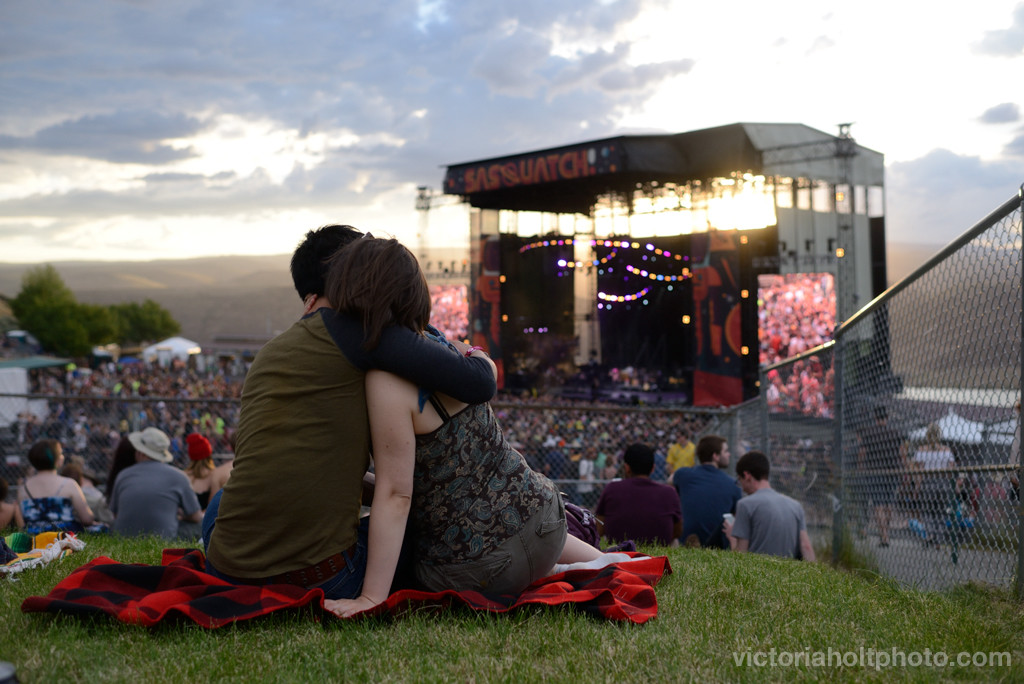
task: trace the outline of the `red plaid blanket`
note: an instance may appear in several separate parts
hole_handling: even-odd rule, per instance
[[[51,612],[71,614],[109,614],[124,623],[152,626],[170,617],[185,617],[204,627],[214,628],[278,611],[311,605],[323,610],[323,591],[287,585],[234,586],[203,572],[205,557],[195,549],[166,549],[160,566],[120,563],[102,556],[76,569],[45,597],[28,597],[22,604],[22,612]],[[401,590],[391,595],[386,602],[353,618],[388,614],[397,615],[409,609],[442,608],[456,605],[500,614],[527,605],[547,605],[572,604],[584,612],[605,619],[643,623],[657,615],[657,603],[653,587],[671,570],[666,556],[608,566],[599,570],[576,570],[544,578],[518,595],[487,595],[475,592]]]

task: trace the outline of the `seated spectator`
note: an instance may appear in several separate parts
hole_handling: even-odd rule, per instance
[[[729,446],[725,438],[715,435],[706,435],[700,439],[696,448],[696,454],[699,464],[691,468],[678,468],[673,475],[672,482],[678,494],[683,515],[682,544],[689,546],[728,549],[729,544],[722,531],[723,514],[735,514],[736,505],[742,494],[735,481],[725,472],[730,460]]]
[[[58,474],[58,469],[64,465],[64,454],[60,442],[54,439],[43,439],[33,444],[28,453],[28,460],[37,473],[26,479],[17,492],[26,531],[33,535],[49,531],[65,531],[82,532],[85,526],[94,524],[95,517],[87,502],[80,486],[73,480]]]
[[[212,446],[207,438],[197,433],[190,433],[186,439],[190,463],[185,473],[189,480],[192,488],[196,494],[201,508],[205,510],[211,497],[220,489],[215,480],[215,467],[212,456]]]
[[[65,477],[71,478],[81,487],[87,503],[93,512],[97,523],[110,524],[113,520],[113,514],[109,511],[104,494],[96,487],[94,479],[83,466],[81,457],[76,456],[62,467],[60,474]]]
[[[677,437],[670,446],[667,453],[666,457],[669,473],[669,480],[671,483],[671,476],[678,469],[682,467],[692,467],[695,463],[695,458],[696,448],[685,428],[678,429]]]
[[[804,510],[799,502],[772,489],[769,480],[770,465],[766,454],[752,450],[740,458],[736,465],[736,470],[741,487],[746,495],[736,506],[735,523],[724,522],[724,528],[734,550],[813,561],[815,554],[806,529]]]
[[[112,499],[114,487],[119,474],[125,469],[135,464],[135,448],[127,437],[121,437],[117,443],[106,482],[105,489],[105,497],[108,502]]]
[[[233,457],[220,464],[215,466],[214,481],[218,491],[225,486],[231,475],[234,462]]]
[[[377,605],[389,595],[408,522],[415,580],[429,591],[455,590],[515,594],[543,576],[580,567],[577,563],[593,568],[631,560],[627,554],[606,554],[568,533],[564,506],[555,484],[529,467],[524,457],[509,446],[488,403],[470,405],[438,393],[422,393],[416,384],[382,371],[372,370],[365,375],[366,402],[373,441],[375,485],[368,531],[367,565],[360,595],[354,600],[326,600],[324,607],[344,617]],[[338,309],[366,322],[363,347],[373,351],[388,324],[424,334],[431,310],[425,279],[412,253],[397,241],[365,238],[352,242],[334,256],[325,294]],[[469,356],[482,353],[478,347],[465,352],[452,346],[449,353]],[[487,365],[496,376],[496,366],[488,358]]]
[[[20,509],[16,504],[6,502],[9,486],[5,479],[0,478],[0,531],[9,527],[16,527],[21,530],[25,526]]]
[[[122,471],[117,479],[109,505],[116,516],[113,530],[124,535],[154,535],[170,539],[179,537],[179,510],[183,521],[196,523],[202,520],[202,511],[197,497],[184,473],[170,464],[173,458],[169,450],[170,440],[164,432],[156,428],[149,427],[142,431],[130,433],[127,438],[136,450],[136,464]]]
[[[623,458],[625,479],[612,482],[606,485],[599,499],[595,513],[602,526],[604,536],[611,542],[620,542],[628,540],[665,545],[671,545],[682,534],[682,516],[678,497],[672,487],[653,481],[650,476],[654,467],[655,455],[651,447],[644,444],[632,444],[627,448]]]

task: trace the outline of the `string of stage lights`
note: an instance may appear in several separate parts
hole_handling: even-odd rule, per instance
[[[561,238],[536,241],[522,246],[519,250],[521,254],[536,248],[579,245],[593,247],[607,247],[613,250],[603,257],[586,261],[580,260],[574,261],[560,259],[556,262],[559,267],[571,269],[589,267],[598,267],[606,264],[617,257],[619,249],[632,249],[637,250],[643,248],[659,256],[679,261],[689,261],[689,257],[661,249],[649,242],[642,245],[638,242],[611,240]],[[656,273],[627,264],[626,270],[641,277],[661,282],[677,282],[693,277],[689,268],[683,268],[681,275],[668,275]],[[635,301],[647,295],[651,291],[648,286],[637,292],[625,295],[617,295],[599,291],[597,295],[599,299],[610,302],[620,302]],[[643,259],[647,260],[647,255],[643,255]]]

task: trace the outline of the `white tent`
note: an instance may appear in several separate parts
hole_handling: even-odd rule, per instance
[[[145,348],[142,353],[143,361],[150,362],[156,360],[163,366],[168,364],[173,360],[187,361],[191,355],[201,353],[201,347],[195,342],[182,337],[175,336],[156,343]]]
[[[1014,438],[1020,424],[1017,418],[1014,418],[1006,420],[988,424],[986,428],[986,432],[989,441],[993,443],[1009,445],[1013,443]]]
[[[26,412],[34,414],[41,423],[50,414],[49,403],[46,399],[29,399],[25,397],[11,396],[0,396],[0,428],[7,428],[16,422],[21,414]],[[4,395],[21,395],[29,393],[28,371],[23,367],[6,367],[0,369],[0,392]]]
[[[28,374],[25,368],[0,368],[0,391],[4,394],[28,394]],[[11,425],[18,419],[18,415],[27,409],[28,399],[21,397],[0,397],[0,428],[5,428]]]
[[[983,434],[985,427],[983,423],[969,420],[959,415],[951,408],[948,413],[936,422],[943,440],[965,444],[981,444],[983,440]],[[911,432],[910,437],[915,440],[923,440],[926,434],[927,425]]]

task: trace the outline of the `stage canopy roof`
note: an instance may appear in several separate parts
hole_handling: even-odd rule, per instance
[[[726,177],[736,172],[808,178],[838,183],[846,177],[841,159],[850,159],[849,178],[857,185],[883,185],[883,155],[855,144],[851,139],[834,136],[801,124],[740,123],[678,134],[627,135],[448,166],[443,184],[445,194],[460,195],[474,208],[589,214],[598,198],[609,193],[624,193],[652,183],[686,183]]]

